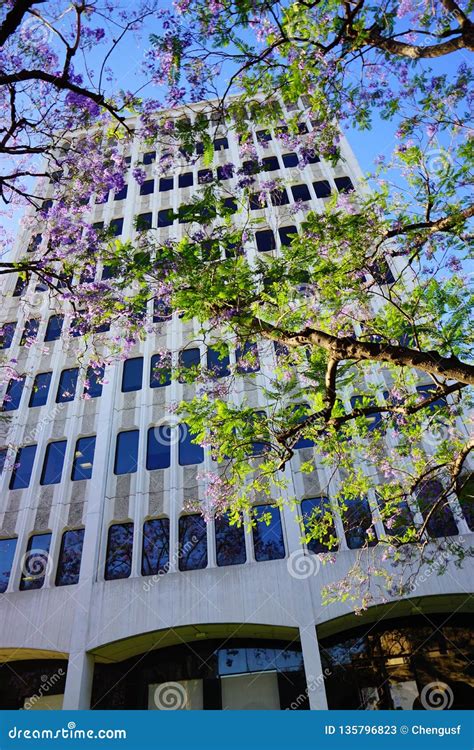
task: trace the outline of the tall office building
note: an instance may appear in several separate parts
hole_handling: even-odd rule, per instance
[[[435,682],[446,684],[442,699],[460,708],[468,703],[474,680],[466,617],[473,575],[450,564],[442,577],[424,569],[411,595],[400,601],[393,598],[357,617],[348,603],[321,604],[321,587],[341,578],[353,563],[376,505],[372,495],[358,508],[357,523],[345,525],[339,517],[333,519],[339,543],[333,564],[321,566],[315,553],[325,550],[321,544],[302,545],[300,520],[327,496],[338,492],[342,479],[320,468],[308,475],[299,468],[314,453],[309,441],[301,440],[286,470],[289,494],[298,498],[297,508],[268,508],[269,522],[249,531],[229,525],[224,517],[206,523],[199,514],[186,511],[186,501],[204,498],[206,474],[215,466],[209,451],[194,444],[185,425],[179,425],[167,406],[193,396],[195,386],[156,368],[158,352],[171,351],[174,366],[217,365],[223,379],[237,362],[233,397],[264,411],[263,387],[275,368],[277,352],[268,342],[255,342],[251,367],[237,367],[245,353],[230,345],[228,361],[217,361],[212,345],[204,348],[196,326],[149,303],[147,333],[122,360],[106,366],[105,372],[87,371],[87,341],[74,330],[71,311],[52,302],[42,286],[8,277],[4,284],[1,315],[4,361],[15,359],[18,375],[5,385],[2,426],[0,499],[0,708],[135,709],[354,709],[418,707]],[[262,220],[243,247],[250,257],[279,252],[305,216],[294,207],[300,202],[320,212],[330,194],[360,187],[361,171],[344,137],[341,142],[342,158],[335,167],[313,154],[302,167],[296,154],[272,131],[254,129],[253,145],[266,170],[255,175],[257,193],[262,180],[281,178],[287,187],[264,208],[258,200],[250,203],[250,216]],[[130,155],[131,164],[141,163],[147,175],[140,186],[129,173],[126,188],[90,208],[90,222],[111,226],[120,239],[134,238],[137,215],[163,239],[182,236],[190,226],[170,218],[208,178],[210,166],[186,161],[169,175],[156,173],[161,155],[135,138]],[[231,196],[238,168],[253,170],[250,156],[243,156],[235,133],[215,123],[210,124],[215,150],[213,167]],[[452,510],[440,531],[433,522],[431,532],[470,537],[473,523],[453,497]],[[41,238],[20,230],[15,256],[42,251]],[[303,135],[313,127],[301,104],[300,130]],[[386,384],[382,370],[373,376],[382,395]],[[98,265],[95,278],[107,278],[108,269]],[[380,520],[374,519],[375,535],[385,533]],[[236,226],[245,218],[235,213]]]

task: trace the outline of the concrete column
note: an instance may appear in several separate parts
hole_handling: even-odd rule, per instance
[[[94,658],[89,654],[83,651],[79,652],[70,652],[69,658],[64,697],[63,704],[63,710],[87,710],[91,708],[91,696],[94,668]]]
[[[316,628],[313,624],[304,628],[300,627],[299,631],[306,677],[310,710],[327,710],[328,708],[324,682],[324,676],[321,661],[317,638]]]

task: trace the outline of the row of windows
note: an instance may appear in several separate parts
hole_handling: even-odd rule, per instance
[[[79,368],[68,368],[61,372],[55,398],[56,403],[63,403],[73,401],[76,394],[79,372]],[[38,373],[35,377],[28,404],[29,407],[38,407],[43,406],[47,403],[52,377],[52,371]],[[2,411],[12,411],[19,408],[25,382],[27,376],[23,375],[9,381],[3,403]],[[89,367],[86,374],[86,379],[84,383],[83,393],[85,398],[93,398],[100,397],[102,393],[102,383],[104,375],[104,367],[93,368]]]
[[[67,443],[66,439],[47,443],[40,480],[41,485],[57,484],[61,481],[63,472]],[[37,452],[37,444],[31,444],[18,448],[14,462],[9,485],[9,489],[24,489],[29,486]],[[91,478],[95,451],[96,436],[80,437],[76,442],[72,465],[71,478],[74,481]],[[5,466],[8,449],[3,447],[0,451],[0,476]]]

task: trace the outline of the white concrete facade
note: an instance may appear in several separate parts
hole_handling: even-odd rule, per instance
[[[81,339],[66,337],[44,345],[44,331],[52,310],[42,294],[29,290],[23,298],[11,296],[16,279],[8,279],[4,291],[1,322],[18,321],[12,345],[4,355],[18,359],[17,369],[27,375],[18,410],[10,412],[0,447],[9,447],[7,464],[0,479],[0,539],[18,539],[6,593],[0,594],[0,655],[3,661],[35,657],[35,652],[69,660],[63,707],[70,709],[90,708],[95,658],[105,646],[148,633],[163,633],[194,625],[198,627],[226,624],[237,633],[242,624],[271,628],[294,628],[299,634],[311,709],[327,708],[316,627],[351,613],[351,605],[341,602],[326,607],[321,604],[321,586],[339,579],[349,568],[358,552],[348,549],[340,520],[335,521],[340,543],[336,563],[320,567],[318,573],[301,579],[290,574],[289,557],[303,550],[297,518],[301,510],[286,508],[282,514],[285,559],[256,562],[251,534],[246,534],[246,563],[218,568],[216,561],[214,523],[207,524],[208,566],[203,570],[179,571],[178,526],[185,499],[203,497],[204,486],[195,479],[197,471],[209,471],[214,464],[207,452],[202,465],[179,466],[177,440],[171,440],[171,468],[151,471],[146,469],[146,436],[148,428],[170,422],[168,404],[192,397],[194,386],[180,384],[175,378],[168,387],[149,388],[150,359],[156,351],[168,348],[176,359],[179,350],[193,343],[205,357],[205,346],[195,342],[197,327],[182,323],[176,315],[135,346],[129,357],[144,357],[143,388],[126,394],[121,392],[122,362],[108,367],[101,397],[88,400],[81,399],[84,372],[80,373],[75,399],[65,403],[54,402],[61,370],[75,367],[84,345]],[[324,161],[301,168],[285,168],[281,157],[289,151],[275,137],[264,148],[254,139],[260,157],[277,156],[281,170],[257,177],[257,181],[277,176],[291,184],[308,184],[312,209],[321,210],[325,200],[316,198],[314,182],[327,179],[334,193],[336,177],[348,177],[357,188],[363,176],[348,144],[342,139],[342,160],[334,168]],[[130,173],[127,199],[93,206],[90,222],[124,218],[123,238],[134,238],[133,216],[152,211],[154,228],[158,210],[186,203],[197,186],[197,173],[203,164],[186,165],[175,173],[194,172],[194,188],[175,189],[142,197]],[[458,601],[472,591],[472,571],[451,566],[443,576],[427,575],[414,592],[417,608],[433,611],[452,599]],[[141,574],[142,531],[145,520],[164,516],[170,520],[169,572],[155,581]],[[109,527],[129,522],[135,525],[130,577],[105,581],[104,572]],[[42,588],[29,591],[18,590],[29,537],[45,533],[52,533],[48,564]],[[85,534],[79,583],[67,587],[54,585],[63,532],[84,527]],[[299,470],[300,463],[308,458],[313,449],[301,449],[286,470],[290,494],[301,499],[320,496],[328,485],[335,492],[337,479],[329,479],[321,468],[308,476]],[[259,343],[260,371],[253,377],[242,377],[238,388],[255,408],[265,408],[261,387],[276,365],[272,347]],[[114,472],[115,444],[119,431],[139,429],[138,472],[117,476]],[[61,482],[43,487],[40,482],[46,447],[54,440],[67,440]],[[71,470],[77,438],[97,436],[91,479],[71,481]],[[38,445],[27,489],[10,489],[11,469],[17,447],[34,444]],[[36,301],[35,316],[42,318],[35,345],[27,349],[19,345],[24,318],[23,302],[34,295]],[[304,215],[288,216],[288,207],[272,207],[251,213],[265,220],[259,229],[272,228],[278,240],[277,226],[299,224]],[[53,372],[46,405],[33,408],[27,405],[36,373]],[[229,148],[216,153],[213,168],[230,162],[237,167],[242,163],[236,136],[228,132]],[[178,236],[186,227],[175,222],[174,227],[160,230],[163,237]],[[16,251],[18,257],[24,253],[30,238],[21,230]],[[150,148],[134,140],[132,162]],[[473,536],[464,518],[457,520],[459,535]],[[244,247],[250,256],[257,253],[253,237]],[[375,376],[382,392],[387,385],[382,371]],[[386,604],[398,613],[396,599]],[[154,164],[144,167],[152,178]],[[301,121],[312,127],[302,112]],[[294,201],[287,187],[291,205]]]

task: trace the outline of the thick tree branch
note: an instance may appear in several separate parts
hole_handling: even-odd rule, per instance
[[[11,9],[7,14],[0,28],[0,48],[2,47],[10,36],[15,33],[25,16],[33,5],[45,2],[45,0],[16,0]]]

